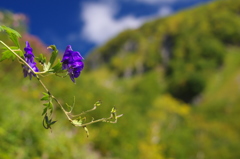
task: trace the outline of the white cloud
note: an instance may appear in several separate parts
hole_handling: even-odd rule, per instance
[[[158,15],[161,17],[167,16],[173,13],[173,10],[168,6],[165,6],[161,7],[158,11]]]
[[[82,13],[82,18],[85,24],[83,29],[82,32],[83,36],[88,40],[93,42],[97,44],[101,44],[105,42],[110,38],[116,35],[120,32],[124,30],[124,29],[135,28],[139,27],[144,21],[142,18],[137,18],[131,15],[128,15],[124,17],[119,19],[115,19],[114,15],[116,15],[118,9],[117,6],[111,3],[106,3],[101,2],[103,3],[89,3],[85,4]]]
[[[137,17],[136,17],[132,15],[127,15],[118,19],[115,18],[115,14],[116,15],[118,10],[118,6],[112,1],[101,1],[103,2],[98,2],[86,3],[82,9],[81,17],[84,22],[84,26],[81,33],[81,36],[85,39],[92,42],[98,44],[96,45],[102,44],[122,31],[126,29],[133,29],[137,28],[143,24],[146,21],[160,16],[160,17],[168,15],[173,12],[172,11],[170,7],[165,6],[160,8],[157,14],[151,16]]]

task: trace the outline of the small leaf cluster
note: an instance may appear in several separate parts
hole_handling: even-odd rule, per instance
[[[58,56],[58,51],[55,45],[50,45],[50,46],[46,48],[48,49],[52,49],[51,57],[50,58],[49,62],[47,62],[46,57],[42,54],[40,54],[37,58],[36,56],[36,60],[43,66],[43,72],[45,73],[49,72],[47,73],[53,73],[57,74],[58,73],[62,73],[67,72],[62,70],[62,64],[60,60],[58,58],[58,60],[54,66],[54,64]]]
[[[18,38],[22,37],[21,36],[18,32],[8,27],[4,26],[0,26],[0,31],[5,31],[8,35],[12,42],[19,48],[20,48],[20,44],[19,43]]]
[[[43,123],[44,128],[48,129],[50,128],[51,130],[51,125],[52,125],[57,121],[52,121],[52,118],[51,117],[53,113],[53,104],[52,100],[53,100],[50,94],[51,93],[47,93],[43,92],[43,96],[44,95],[41,99],[41,101],[45,101],[47,102],[43,104],[44,108],[42,114],[44,116]]]
[[[0,26],[0,31],[5,31],[7,34],[9,38],[15,45],[16,46],[6,46],[2,48],[3,52],[2,50],[2,55],[0,59],[0,62],[4,60],[9,59],[15,60],[16,56],[13,54],[12,53],[10,50],[14,50],[16,54],[20,56],[22,59],[23,57],[23,53],[20,49],[20,47],[19,40],[18,40],[21,36],[18,32],[12,29],[5,26]],[[0,42],[3,44],[1,40]]]
[[[24,58],[23,53],[20,48],[19,39],[21,36],[18,32],[8,27],[4,26],[0,26],[0,31],[2,31],[6,32],[9,38],[14,44],[16,46],[8,46],[4,43],[1,41],[0,41],[5,47],[2,48],[2,56],[1,54],[0,62],[4,60],[10,59],[15,60],[16,58],[16,54],[17,54],[20,61],[22,63],[24,62]],[[58,54],[59,53],[55,45],[51,45],[46,49],[51,49],[52,51],[51,56],[49,62],[48,62],[46,57],[42,54],[39,55],[36,59],[42,66],[44,71],[40,72],[34,74],[40,74],[53,73],[57,75],[59,73],[66,73],[66,70],[62,70],[62,64],[60,60],[59,59],[57,61]],[[53,64],[56,63],[55,65]]]

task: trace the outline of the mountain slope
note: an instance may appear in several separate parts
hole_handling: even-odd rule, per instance
[[[240,75],[240,51],[239,42],[240,2],[233,0],[220,0],[204,6],[181,12],[175,15],[147,23],[137,30],[129,30],[122,33],[101,47],[95,50],[85,61],[86,68],[78,79],[76,85],[68,78],[47,77],[42,79],[50,90],[62,103],[72,103],[73,96],[77,97],[74,112],[78,113],[92,108],[93,103],[101,98],[103,104],[86,119],[92,120],[91,116],[98,118],[108,116],[113,105],[119,112],[125,115],[119,119],[117,124],[100,123],[89,126],[90,138],[85,138],[85,132],[81,129],[72,127],[59,108],[55,114],[58,121],[53,127],[53,133],[46,131],[41,127],[42,117],[42,109],[40,101],[42,89],[34,78],[31,81],[23,78],[21,66],[15,65],[9,61],[0,64],[0,89],[1,95],[0,120],[1,124],[0,133],[0,158],[56,158],[139,158],[150,159],[154,158],[163,159],[175,158],[179,159],[224,158],[240,158],[239,147],[240,149],[239,139],[240,89],[239,79]],[[39,49],[33,44],[34,50]]]
[[[119,77],[130,77],[143,74],[148,71],[160,67],[164,69],[165,75],[168,82],[167,90],[175,97],[187,102],[191,102],[198,95],[204,90],[207,78],[209,76],[223,65],[223,60],[225,56],[226,48],[230,46],[237,46],[240,41],[239,30],[240,24],[239,9],[240,3],[235,1],[228,0],[213,3],[190,10],[184,11],[166,18],[152,21],[145,24],[140,28],[136,30],[130,30],[123,32],[103,46],[97,49],[89,55],[87,62],[87,66],[91,69],[106,65]]]

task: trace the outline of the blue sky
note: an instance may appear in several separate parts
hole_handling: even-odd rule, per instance
[[[67,45],[72,45],[73,50],[79,51],[84,56],[96,47],[100,46],[113,37],[125,29],[134,29],[140,27],[143,23],[155,18],[167,16],[175,13],[181,10],[203,4],[214,0],[37,0],[31,1],[27,0],[9,1],[5,0],[0,3],[0,9],[6,9],[16,13],[22,13],[28,16],[29,20],[29,32],[34,35],[38,36],[47,46],[53,44],[57,46],[59,50],[64,50]]]

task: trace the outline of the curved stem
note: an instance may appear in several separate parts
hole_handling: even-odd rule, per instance
[[[55,101],[61,108],[67,117],[68,119],[72,121],[72,120],[69,116],[67,111],[65,110],[61,104],[50,92],[41,80],[37,74],[46,73],[46,71],[40,72],[35,72],[29,64],[13,50],[7,45],[2,41],[0,39],[0,43],[3,45],[10,51],[22,62],[35,74],[37,79],[43,87],[45,90]]]
[[[2,41],[0,39],[0,43],[3,45],[16,56],[20,59],[19,60],[29,67],[30,71],[31,70],[35,75],[36,73],[29,64],[16,53],[13,51],[15,50],[13,50],[7,45]]]
[[[98,106],[94,106],[92,109],[85,111],[82,112],[82,113],[75,115],[70,115],[73,117],[78,117],[82,115],[92,111],[96,109],[97,107]]]
[[[37,74],[36,76],[37,80],[38,80],[45,90],[49,95],[49,97],[50,95],[52,99],[53,98],[57,104],[61,107],[62,110],[70,121],[71,121],[73,120],[69,117],[68,113],[69,114],[64,108],[62,105],[50,92],[41,80]]]
[[[0,43],[3,45],[16,56],[20,59],[19,60],[29,67],[30,70],[35,74],[42,74],[47,72],[48,71],[36,72],[35,72],[29,64],[21,57],[16,53],[13,51],[15,50],[13,50],[7,45],[2,41],[0,39]]]
[[[112,116],[111,116],[108,118],[103,118],[95,120],[92,121],[87,123],[81,124],[77,125],[79,124],[75,124],[75,126],[79,126],[84,127],[91,124],[99,122],[103,122],[116,123],[117,122],[117,118],[121,117],[122,116],[124,115],[122,114],[117,116],[116,117],[115,121],[108,121],[110,120],[114,117]]]
[[[42,74],[47,72],[48,71],[39,72],[35,72],[29,64],[13,50],[7,45],[2,41],[0,39],[0,43],[3,45],[10,51],[23,63],[35,74],[35,76],[42,86],[52,99],[54,99],[57,104],[58,104],[69,120],[73,123],[73,121],[71,117],[78,117],[82,115],[87,113],[96,109],[96,106],[95,106],[91,109],[81,113],[77,115],[72,115],[71,112],[67,112],[59,101],[53,96],[45,85],[41,80],[38,74]],[[124,114],[119,115],[115,117],[114,118],[112,114],[111,115],[109,118],[100,118],[102,119],[93,120],[90,122],[82,124],[73,124],[76,126],[86,127],[88,125],[99,122],[106,122],[115,123],[117,122],[117,118],[121,117]],[[110,121],[111,119],[115,119],[115,121]]]

